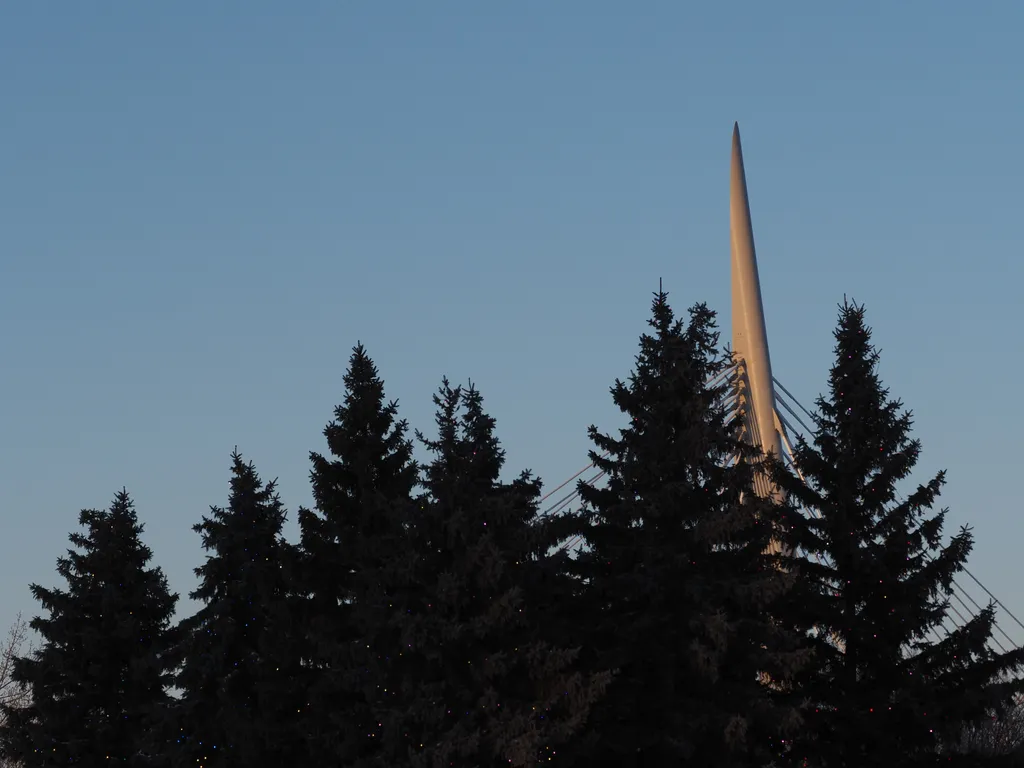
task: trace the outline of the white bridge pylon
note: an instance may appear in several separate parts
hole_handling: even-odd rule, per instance
[[[782,457],[782,425],[776,410],[776,398],[763,307],[739,128],[736,123],[733,130],[730,181],[731,294],[732,306],[732,350],[735,364],[736,409],[742,420],[744,439],[767,455]],[[755,480],[755,490],[759,496],[780,499],[780,492],[765,474],[759,473]]]
[[[797,412],[777,395],[776,386],[785,391],[773,376],[760,285],[739,127],[734,123],[730,176],[731,299],[732,303],[732,346],[735,388],[735,411],[740,418],[743,439],[764,454],[788,459],[790,467],[799,474],[793,455],[793,449],[785,428],[787,421],[777,408],[781,403],[804,428],[805,435],[811,433]],[[766,473],[758,471],[754,478],[754,490],[757,495],[779,502],[783,501],[783,494]],[[769,544],[769,552],[778,553],[783,549],[778,541]],[[813,421],[810,414],[790,395],[790,400]]]

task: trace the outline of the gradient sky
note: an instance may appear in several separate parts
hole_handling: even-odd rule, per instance
[[[26,584],[60,585],[53,568],[82,507],[105,507],[123,485],[132,493],[157,560],[185,599],[203,554],[191,524],[227,496],[231,449],[237,445],[267,479],[277,477],[290,513],[310,502],[308,450],[320,450],[352,344],[365,342],[406,419],[427,430],[433,426],[430,398],[443,375],[477,383],[499,425],[511,471],[530,466],[552,487],[586,463],[587,425],[619,426],[607,387],[629,372],[660,276],[678,309],[707,300],[729,331],[728,163],[733,120],[741,125],[775,374],[808,406],[825,387],[837,305],[846,293],[867,305],[888,387],[913,410],[924,451],[919,477],[946,467],[950,530],[970,522],[978,538],[971,569],[1020,615],[1024,613],[1019,433],[1024,407],[1012,394],[1020,378],[1021,213],[1024,5],[1014,2],[721,3],[561,1],[400,3],[276,2],[62,3],[4,2],[0,17],[0,624],[38,612]]]

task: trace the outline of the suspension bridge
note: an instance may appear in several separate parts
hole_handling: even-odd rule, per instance
[[[731,378],[735,385],[726,406],[740,417],[744,439],[765,452],[781,456],[787,465],[803,480],[794,460],[793,444],[796,436],[813,439],[815,418],[772,373],[740,137],[738,123],[733,130],[730,184],[732,343],[734,365],[717,376],[715,383]],[[941,633],[963,626],[990,603],[996,607],[996,620],[990,644],[994,651],[1004,652],[1020,647],[1024,641],[1024,623],[966,567],[954,581],[944,626],[934,630],[935,639],[941,639]],[[579,483],[593,485],[601,482],[605,475],[592,462],[548,492],[540,501],[547,505],[543,514],[558,514],[571,509],[579,502]],[[755,492],[764,497],[779,498],[779,491],[764,474],[755,479]],[[572,551],[582,546],[582,537],[578,536],[564,543],[563,550]]]

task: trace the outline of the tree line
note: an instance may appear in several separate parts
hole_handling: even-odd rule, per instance
[[[557,765],[572,767],[842,768],[1019,765],[1019,709],[1024,650],[992,651],[993,605],[959,628],[944,623],[953,582],[973,547],[970,529],[944,534],[945,509],[935,509],[945,475],[911,480],[922,446],[911,434],[912,416],[883,386],[863,307],[843,301],[827,391],[817,402],[813,434],[796,442],[793,467],[750,447],[729,401],[735,385],[712,311],[700,304],[679,318],[659,290],[632,372],[610,389],[626,426],[611,433],[591,426],[592,459],[605,481],[579,485],[580,508],[553,515],[541,511],[542,485],[529,471],[508,474],[496,426],[477,388],[444,381],[434,396],[436,423],[429,432],[415,431],[402,419],[365,347],[356,345],[345,373],[343,399],[324,431],[327,451],[311,453],[312,509],[298,508],[299,541],[291,544],[281,535],[286,512],[274,482],[265,482],[237,450],[231,457],[229,498],[194,525],[206,554],[192,597],[201,607],[176,624],[176,596],[153,560],[131,499],[122,489],[107,509],[82,511],[67,554],[56,563],[62,587],[30,586],[42,612],[30,622],[39,643],[9,653],[11,694],[0,700],[0,756],[11,765],[41,767],[74,765],[419,768]],[[767,473],[782,494],[764,499],[753,491],[756,473]],[[426,448],[426,461],[414,461],[415,442]]]

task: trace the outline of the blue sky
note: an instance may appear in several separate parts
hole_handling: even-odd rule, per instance
[[[1024,59],[1018,53],[1024,6],[1013,2],[718,3],[646,2],[393,3],[277,2],[51,4],[21,1],[0,10],[0,526],[0,624],[36,611],[27,583],[57,584],[54,566],[81,507],[104,507],[123,485],[132,493],[157,560],[184,598],[203,553],[191,526],[211,505],[226,502],[230,451],[236,444],[267,478],[277,477],[290,511],[310,502],[307,451],[321,448],[352,344],[366,342],[405,418],[426,429],[432,425],[430,396],[443,376],[477,382],[498,422],[512,471],[529,466],[553,486],[585,464],[587,425],[618,426],[607,388],[628,371],[660,276],[679,310],[698,300],[720,309],[726,339],[729,328],[728,162],[733,120],[741,124],[775,374],[808,406],[825,386],[837,305],[845,293],[867,304],[888,386],[913,409],[924,450],[921,474],[947,467],[951,529],[969,521],[979,537],[971,569],[1023,615],[1018,439],[1024,408],[1012,393],[1020,377],[1021,193]]]

